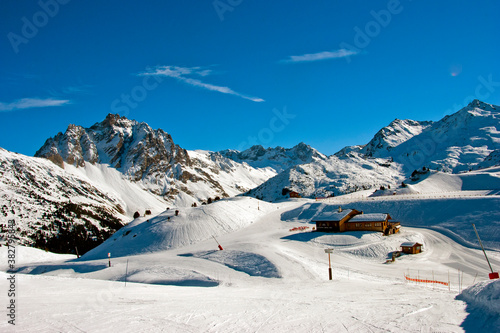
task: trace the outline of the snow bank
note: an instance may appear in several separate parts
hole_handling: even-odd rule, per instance
[[[155,266],[137,269],[136,269],[129,272],[126,278],[127,282],[168,285],[203,287],[211,287],[219,285],[217,281],[195,271],[191,270],[181,269],[169,267],[165,267],[164,265],[159,265]],[[125,276],[118,278],[118,280],[125,281]]]
[[[466,319],[462,325],[467,329],[471,327],[478,331],[500,331],[500,281],[498,278],[497,280],[480,282],[464,290],[461,294],[456,297],[459,300],[464,300],[467,304],[467,311],[471,314]]]
[[[476,284],[464,290],[461,295],[457,296],[457,298],[463,300],[468,303],[471,307],[475,308],[479,308],[483,310],[487,311],[495,315],[500,316],[500,279],[489,281],[484,281]]]
[[[255,253],[231,250],[226,250],[222,251],[210,251],[184,254],[181,256],[190,256],[205,259],[219,263],[236,270],[244,272],[251,276],[258,276],[270,278],[280,278],[281,276],[277,267],[265,257]]]

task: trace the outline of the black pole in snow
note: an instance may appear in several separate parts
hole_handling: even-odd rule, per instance
[[[126,267],[125,282],[125,288],[127,283],[128,268],[128,260],[127,258]]]

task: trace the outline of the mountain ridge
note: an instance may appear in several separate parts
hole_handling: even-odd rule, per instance
[[[415,170],[424,167],[451,173],[500,165],[500,107],[475,100],[467,106],[435,122],[396,119],[376,133],[367,144],[347,147],[328,157],[302,142],[291,148],[254,146],[242,152],[229,149],[217,152],[197,150],[186,150],[175,144],[170,134],[161,129],[154,130],[148,124],[112,114],[88,128],[70,124],[66,131],[48,139],[32,158],[0,149],[0,201],[4,218],[17,218],[22,236],[20,241],[42,247],[51,246],[60,252],[56,245],[50,245],[59,234],[77,239],[83,249],[97,239],[101,241],[122,225],[130,221],[135,211],[159,213],[170,207],[188,207],[209,203],[220,198],[246,195],[269,201],[282,200],[291,190],[310,198],[338,195],[364,190],[400,186]],[[65,247],[63,251],[72,252],[71,248]]]

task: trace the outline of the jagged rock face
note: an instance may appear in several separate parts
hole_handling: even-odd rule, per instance
[[[93,164],[100,163],[106,163],[116,168],[132,179],[137,181],[145,178],[152,173],[157,172],[168,173],[176,163],[181,163],[185,165],[190,165],[189,156],[185,150],[174,144],[170,135],[162,130],[153,130],[149,125],[115,115],[109,114],[103,122],[97,123],[89,128],[74,125],[70,125],[64,134],[60,133],[53,138],[48,139],[44,145],[34,156],[43,157],[53,160],[62,160],[67,163],[78,166],[84,166],[85,161]]]
[[[220,154],[233,160],[239,162],[244,162],[254,167],[271,167],[278,173],[288,168],[298,164],[309,163],[318,160],[325,160],[327,157],[305,143],[300,143],[292,148],[287,149],[282,147],[270,148],[265,149],[260,145],[253,146],[245,151],[240,152],[233,150],[225,150],[220,152]]]

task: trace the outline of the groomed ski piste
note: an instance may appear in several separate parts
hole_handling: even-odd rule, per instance
[[[490,262],[495,271],[500,270],[500,197],[495,190],[499,180],[499,169],[492,168],[461,175],[434,173],[383,200],[378,194],[375,200],[362,192],[327,200],[291,199],[270,203],[247,197],[234,197],[196,208],[172,208],[155,216],[140,217],[118,231],[105,242],[78,259],[74,256],[54,254],[31,248],[16,247],[16,325],[12,326],[5,320],[0,322],[1,332],[283,332],[500,332],[500,280],[488,280],[489,268],[471,225],[475,224],[486,248]],[[387,213],[402,224],[401,233],[389,236],[374,232],[352,232],[333,234],[311,231],[314,226],[311,220],[322,211],[335,210],[339,206],[358,209],[368,213]],[[391,252],[399,250],[403,242],[423,243],[423,252],[415,255],[402,255],[391,262]],[[7,251],[3,245],[0,249],[1,257],[0,289],[8,290]],[[327,248],[334,248],[331,257],[333,279],[329,281]],[[479,191],[472,197],[468,191]]]

